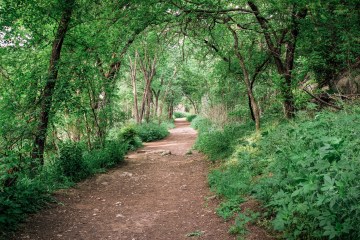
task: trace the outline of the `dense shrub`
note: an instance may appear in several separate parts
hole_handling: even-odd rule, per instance
[[[275,217],[273,223],[276,230],[284,231],[286,237],[290,239],[300,238],[321,239],[325,238],[354,239],[360,236],[360,229],[358,225],[360,221],[360,191],[359,187],[360,173],[360,163],[359,159],[360,151],[360,116],[356,114],[344,114],[324,113],[318,115],[314,121],[307,121],[291,124],[282,125],[261,140],[260,150],[270,163],[264,174],[273,177],[262,178],[257,185],[257,197],[265,202]]]
[[[105,148],[86,152],[80,143],[66,143],[61,146],[60,152],[60,156],[53,159],[48,159],[45,165],[40,169],[35,177],[30,177],[25,170],[28,169],[32,159],[22,160],[15,154],[0,158],[0,239],[7,232],[15,229],[18,223],[24,219],[28,213],[32,213],[45,206],[52,199],[50,196],[53,191],[57,189],[73,185],[73,183],[83,179],[88,176],[114,166],[123,160],[128,148],[127,142],[116,140],[106,142]],[[11,185],[8,183],[14,178]],[[16,169],[16,171],[11,170]]]
[[[274,229],[283,233],[286,239],[356,239],[360,234],[360,229],[357,225],[360,221],[360,190],[358,186],[360,177],[360,123],[360,116],[358,112],[350,113],[343,112],[339,113],[324,112],[319,114],[313,119],[299,119],[293,122],[286,122],[262,132],[262,136],[244,134],[242,138],[238,139],[232,155],[221,168],[212,171],[209,176],[209,182],[212,188],[219,194],[225,197],[228,202],[232,202],[242,196],[252,195],[267,207],[267,217],[271,222]],[[221,207],[219,211],[224,217],[232,210],[227,207]],[[220,143],[216,148],[222,147],[224,143]]]
[[[109,168],[114,166],[119,163],[123,161],[126,153],[129,148],[127,142],[117,141],[107,141],[105,148],[100,149],[96,149],[88,152],[85,152],[83,157],[84,161],[88,166],[92,173],[102,172]]]
[[[128,144],[128,150],[135,150],[140,147],[142,146],[142,144],[141,140],[138,135],[135,125],[129,125],[124,127],[120,130],[119,139],[119,140],[124,142]]]
[[[145,142],[149,142],[162,139],[168,136],[169,132],[167,129],[166,124],[160,124],[160,125],[156,123],[144,123],[142,124],[137,126],[136,129],[137,132],[141,140]]]
[[[201,133],[209,130],[212,126],[212,124],[210,120],[206,118],[199,116],[196,117],[196,118],[192,120],[191,125],[192,128],[199,131],[199,134],[201,134]]]
[[[211,161],[228,158],[233,152],[238,138],[243,135],[246,131],[250,131],[247,125],[233,124],[226,125],[223,129],[219,129],[212,125],[211,121],[207,119],[199,117],[197,117],[193,120],[192,125],[193,127],[198,130],[199,134],[195,144],[195,148],[204,153],[208,156]]]
[[[186,119],[188,122],[192,122],[197,116],[197,115],[192,114],[187,116],[186,115]]]
[[[221,130],[212,130],[214,131],[207,132],[200,134],[196,142],[195,147],[198,150],[204,153],[208,156],[211,161],[213,161],[226,158],[226,157],[230,156],[233,150],[231,144],[230,138]]]
[[[45,182],[39,178],[31,179],[25,176],[19,176],[17,180],[13,186],[9,187],[3,187],[0,191],[0,239],[5,230],[15,230],[17,223],[25,218],[26,214],[32,213],[45,206],[47,202],[51,199],[48,189]]]
[[[5,233],[16,229],[18,222],[24,219],[28,213],[32,213],[45,206],[50,199],[50,193],[53,188],[53,184],[48,184],[48,178],[52,180],[52,174],[58,175],[59,173],[58,169],[50,166],[54,171],[48,171],[48,166],[41,168],[42,172],[38,175],[34,178],[31,178],[27,175],[23,173],[22,169],[30,169],[31,159],[24,158],[15,153],[9,153],[9,155],[0,157],[0,239],[2,239],[2,235],[6,240]],[[41,173],[44,172],[48,173],[46,176]]]
[[[174,112],[173,116],[175,117],[173,118],[185,118],[187,115],[187,113],[183,112]]]
[[[175,128],[175,123],[174,119],[167,119],[167,120],[162,122],[161,124],[168,129],[172,129]]]
[[[124,159],[124,157],[128,150],[129,149],[128,144],[120,141],[110,141],[106,143],[105,150],[107,152],[109,159],[112,159],[108,162],[112,162],[113,163],[108,166],[111,167],[122,162]]]
[[[60,150],[59,164],[62,174],[70,179],[75,182],[85,178],[86,177],[90,174],[89,168],[88,167],[83,160],[82,154],[83,152],[83,148],[77,143],[64,143]]]

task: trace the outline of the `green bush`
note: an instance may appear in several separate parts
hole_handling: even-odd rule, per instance
[[[212,126],[212,124],[210,120],[206,118],[199,116],[196,117],[196,118],[192,120],[191,125],[192,128],[199,131],[199,134],[201,134],[201,133],[209,130]]]
[[[167,120],[162,122],[161,124],[168,129],[172,129],[175,128],[175,123],[174,119],[167,119]]]
[[[6,231],[11,231],[16,229],[18,223],[24,219],[28,213],[32,213],[45,206],[47,202],[51,199],[49,190],[52,186],[48,186],[48,181],[40,174],[35,178],[30,178],[20,170],[30,168],[31,159],[25,159],[14,153],[10,153],[6,156],[1,156],[0,159],[0,240]]]
[[[236,198],[232,198],[227,201],[222,202],[218,208],[216,210],[217,214],[223,218],[225,220],[229,220],[234,214],[235,213],[240,211],[240,205],[243,201],[244,203],[244,199],[240,197]]]
[[[261,136],[247,134],[248,127],[244,126],[245,132],[237,127],[226,126],[221,134],[216,129],[203,133],[207,139],[209,132],[215,132],[212,137],[222,139],[226,136],[233,142],[237,142],[231,157],[219,168],[212,171],[209,175],[209,183],[213,190],[225,197],[226,201],[218,210],[219,214],[226,217],[230,216],[234,208],[228,208],[228,204],[242,196],[252,195],[267,207],[267,216],[271,222],[274,229],[282,232],[285,239],[356,239],[360,234],[360,229],[357,225],[360,221],[360,191],[359,187],[360,171],[360,115],[357,109],[350,111],[337,113],[327,112],[319,113],[313,120],[308,117],[291,122],[285,122],[270,129],[263,131]],[[213,140],[209,142],[212,148],[221,149],[227,146],[221,141]],[[239,133],[238,136],[230,136],[230,132]]]
[[[215,160],[225,159],[231,155],[237,142],[237,139],[244,135],[250,128],[246,125],[234,124],[230,124],[226,126],[222,129],[218,129],[212,125],[211,121],[204,118],[198,117],[193,120],[192,124],[193,128],[197,129],[199,133],[195,144],[195,148],[200,151],[204,153],[208,156],[211,161],[217,161]]]
[[[14,186],[2,188],[0,192],[0,239],[5,230],[15,230],[17,224],[25,218],[27,214],[35,212],[46,205],[47,202],[51,199],[45,182],[38,178],[32,179],[25,176],[19,176]]]
[[[230,139],[222,130],[212,130],[214,131],[207,132],[200,134],[199,135],[196,141],[195,148],[200,151],[207,155],[211,161],[214,161],[224,159],[229,156],[230,156],[233,150]]]
[[[189,122],[191,122],[198,116],[196,115],[192,114],[194,115],[190,115],[186,116],[186,120]]]
[[[27,173],[30,168],[31,159],[24,159],[19,157],[19,155],[14,153],[7,156],[0,156],[0,240],[3,236],[7,240],[6,234],[10,231],[15,230],[19,222],[25,219],[26,215],[35,212],[46,205],[52,200],[51,193],[57,189],[71,186],[75,182],[85,178],[90,175],[114,166],[122,161],[128,149],[128,144],[123,141],[107,141],[104,148],[94,150],[90,152],[84,152],[81,143],[66,143],[61,146],[60,153],[60,157],[56,157],[47,160],[45,165],[39,169],[36,176],[32,177]],[[8,183],[12,182],[11,187]]]
[[[89,175],[90,173],[88,167],[83,160],[82,154],[83,152],[83,148],[77,143],[64,143],[60,150],[59,164],[62,174],[70,179],[75,182],[83,179]]]
[[[84,161],[88,166],[92,173],[103,172],[105,171],[105,169],[113,167],[124,160],[124,157],[129,147],[126,142],[116,141],[107,141],[105,148],[92,150],[92,151],[84,153]]]
[[[128,150],[129,149],[128,144],[120,141],[110,141],[106,143],[105,150],[107,152],[109,159],[112,159],[108,162],[112,162],[112,164],[108,165],[111,167],[117,164],[122,162],[124,159],[124,157]]]
[[[141,140],[145,142],[149,142],[162,139],[168,136],[169,132],[167,129],[166,124],[159,124],[161,125],[154,123],[144,123],[142,124],[137,126],[136,129],[137,132]]]
[[[173,118],[185,118],[187,115],[187,113],[183,112],[174,112],[173,116],[175,117]]]
[[[119,140],[124,142],[128,144],[128,150],[135,150],[138,148],[142,146],[142,144],[141,140],[138,135],[135,125],[129,125],[127,126],[122,128],[119,135]]]
[[[256,196],[264,202],[275,217],[272,223],[275,229],[284,232],[286,239],[322,239],[326,238],[333,239],[355,239],[360,236],[360,229],[358,225],[360,221],[360,191],[359,187],[360,171],[360,162],[359,158],[360,152],[360,114],[349,114],[343,113],[321,113],[312,121],[299,121],[292,124],[285,124],[280,126],[272,132],[264,137],[259,146],[261,154],[256,161],[260,158],[266,158],[270,164],[264,172],[263,176],[272,176],[262,178],[256,185]]]

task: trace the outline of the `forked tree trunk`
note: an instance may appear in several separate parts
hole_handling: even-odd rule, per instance
[[[47,132],[49,121],[49,117],[52,105],[52,101],[54,90],[55,89],[58,75],[58,65],[63,44],[65,36],[66,35],[71,18],[74,2],[76,0],[64,0],[65,4],[61,19],[58,26],[52,46],[52,50],[51,54],[49,67],[48,72],[48,77],[40,99],[40,110],[39,121],[36,133],[35,132],[34,144],[32,152],[32,159],[38,159],[43,166],[44,163],[44,152],[46,141]]]
[[[142,60],[137,53],[137,57],[139,58],[140,65],[140,68],[143,74],[145,82],[145,86],[143,96],[141,109],[140,116],[140,121],[145,117],[147,122],[149,121],[150,115],[151,97],[152,99],[151,92],[151,84],[156,72],[156,58],[155,56],[152,60],[147,54],[145,50],[145,54]]]
[[[154,109],[154,116],[157,117],[159,116],[159,99],[161,91],[161,90],[156,91],[154,90],[153,89],[154,100],[155,98]],[[162,82],[161,80],[161,86],[162,84],[163,80]]]
[[[293,6],[293,10],[291,14],[292,26],[288,29],[284,29],[282,36],[278,37],[275,33],[274,36],[275,40],[272,39],[270,28],[268,24],[268,20],[261,16],[260,12],[257,6],[252,1],[248,1],[248,4],[262,29],[269,52],[272,56],[274,60],[278,73],[284,78],[285,82],[282,89],[282,94],[284,98],[284,103],[283,101],[285,116],[288,118],[293,118],[295,115],[295,106],[294,97],[292,91],[292,82],[293,78],[292,74],[294,66],[295,55],[296,45],[297,38],[299,34],[299,20],[305,18],[307,14],[307,9],[305,8],[299,11],[295,11],[295,5]],[[284,61],[282,58],[281,49],[285,42],[286,53]]]

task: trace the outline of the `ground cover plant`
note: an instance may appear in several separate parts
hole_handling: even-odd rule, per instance
[[[358,157],[360,153],[359,141],[360,127],[359,108],[336,113],[326,111],[316,114],[315,119],[309,118],[300,118],[292,122],[288,122],[269,128],[256,138],[246,135],[242,137],[232,156],[218,169],[212,171],[209,176],[209,183],[217,193],[224,197],[226,201],[219,208],[220,215],[226,217],[234,213],[226,205],[235,201],[239,203],[247,196],[252,196],[263,204],[267,210],[263,217],[271,220],[269,227],[280,232],[286,239],[353,239],[360,235],[358,226],[359,218],[359,193],[358,184],[360,176]]]
[[[136,128],[136,132],[141,140],[145,142],[149,142],[162,139],[168,135],[169,133],[166,123],[159,124],[157,123],[144,123],[140,125],[137,125]]]

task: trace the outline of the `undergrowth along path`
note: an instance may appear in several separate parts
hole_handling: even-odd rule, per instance
[[[228,234],[229,224],[225,222],[215,214],[215,208],[219,201],[209,191],[206,178],[208,167],[203,155],[197,153],[187,154],[196,139],[196,133],[183,118],[175,121],[176,128],[170,130],[170,135],[163,140],[145,144],[144,148],[127,156],[126,164],[80,183],[75,188],[59,191],[55,197],[64,204],[52,207],[30,217],[13,239],[72,239],[85,239],[157,240],[182,239],[199,239],[220,240],[235,239],[235,237]]]

